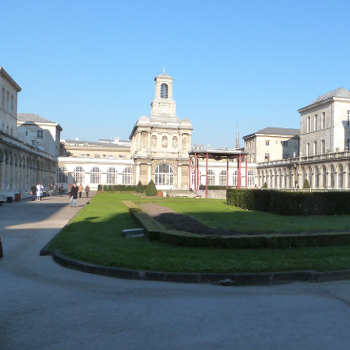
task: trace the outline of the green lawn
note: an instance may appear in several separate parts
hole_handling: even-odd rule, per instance
[[[350,231],[350,216],[346,215],[330,216],[283,216],[266,212],[252,211],[242,209],[232,206],[226,204],[225,200],[207,199],[198,199],[169,198],[165,199],[141,199],[137,202],[149,201],[166,206],[179,213],[191,216],[211,227],[222,228],[233,231],[240,232],[288,233],[309,232]]]
[[[122,200],[130,200],[139,201],[140,197],[127,193],[105,193],[98,194],[89,204],[83,208],[70,224],[66,226],[50,245],[49,250],[60,249],[65,255],[81,260],[101,265],[133,268],[149,270],[189,272],[235,272],[278,271],[312,269],[322,271],[344,269],[350,268],[350,246],[286,249],[235,250],[207,248],[177,247],[157,242],[150,242],[146,238],[126,239],[121,236],[121,229],[139,227],[129,214],[127,208],[122,204]],[[226,225],[241,211],[224,205],[223,201],[182,199],[171,200],[165,199],[154,200],[184,213],[188,213],[204,221],[213,225],[220,220],[224,220],[222,224]],[[274,217],[275,215],[255,213],[250,214],[258,221],[260,216]],[[265,219],[264,224],[254,223],[255,227],[265,227],[269,220]],[[243,218],[250,213],[243,212],[237,216]],[[335,221],[333,217],[327,219]],[[214,221],[215,216],[220,218]],[[281,227],[285,224],[282,220]]]

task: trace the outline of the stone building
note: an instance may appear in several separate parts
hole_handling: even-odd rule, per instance
[[[136,123],[130,135],[131,145],[131,157],[134,161],[135,167],[135,174],[136,184],[140,181],[145,185],[153,178],[158,189],[164,188],[169,189],[175,188],[180,189],[188,189],[188,154],[191,148],[192,142],[192,125],[190,121],[186,119],[180,120],[176,114],[176,103],[173,99],[173,78],[163,72],[155,78],[155,97],[151,105],[151,116],[142,116]]]
[[[243,137],[244,141],[244,150],[250,154],[248,158],[250,162],[257,163],[276,160],[292,158],[299,156],[299,129],[268,127]]]
[[[350,92],[343,88],[339,88],[317,98],[314,102],[297,110],[300,114],[300,152],[299,157],[294,157],[290,159],[283,159],[260,163],[257,164],[258,180],[259,187],[266,183],[269,188],[286,189],[302,188],[306,180],[312,189],[323,190],[339,190],[350,189],[350,154],[349,150],[350,136]]]
[[[192,146],[192,136],[193,128],[191,122],[187,119],[179,119],[176,113],[176,103],[173,97],[173,78],[164,72],[155,77],[155,93],[149,116],[141,116],[134,125],[128,141],[114,140],[100,140],[96,142],[73,140],[67,140],[62,143],[61,155],[59,158],[58,183],[68,187],[72,182],[86,184],[95,190],[99,184],[111,185],[116,184],[124,185],[141,183],[146,184],[153,180],[159,190],[186,190],[194,188],[195,180],[193,165],[191,167],[189,154],[193,148],[198,150],[198,146]],[[210,186],[235,186],[237,182],[237,164],[233,162],[228,163],[220,161],[209,160],[208,182]],[[256,166],[250,162],[247,166],[244,162],[244,167],[241,184],[245,186],[254,187],[256,178]],[[204,185],[205,181],[206,163],[199,160],[198,183]]]
[[[20,87],[5,70],[4,68],[0,67],[0,201],[17,194],[23,197],[28,196],[30,191],[30,187],[39,181],[44,185],[54,184],[56,179],[57,159],[57,154],[51,153],[44,148],[40,148],[36,145],[31,143],[27,143],[18,130],[17,125],[17,94],[21,91]],[[59,143],[59,134],[56,145]]]

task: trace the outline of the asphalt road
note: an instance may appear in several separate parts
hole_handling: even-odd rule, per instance
[[[191,349],[298,349],[319,350],[323,349],[344,350],[350,346],[350,281],[326,283],[297,283],[274,286],[250,287],[225,287],[221,286],[124,280],[88,274],[64,268],[54,263],[51,257],[39,257],[39,251],[79,209],[67,207],[68,197],[51,197],[41,202],[24,202],[5,204],[0,207],[0,234],[2,238],[5,256],[0,261],[0,350],[29,349],[71,350],[84,349],[148,349],[152,350]]]

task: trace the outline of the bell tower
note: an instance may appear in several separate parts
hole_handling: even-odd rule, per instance
[[[173,99],[173,78],[165,73],[164,69],[162,73],[154,78],[155,84],[155,97],[151,105],[151,119],[163,119],[161,120],[172,118],[176,118],[176,103]]]

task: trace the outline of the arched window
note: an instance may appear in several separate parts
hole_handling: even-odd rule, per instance
[[[210,186],[214,186],[215,184],[215,172],[212,170],[208,170],[208,185]]]
[[[167,164],[161,164],[157,166],[155,170],[155,184],[158,185],[173,185],[173,171],[172,167]]]
[[[331,165],[330,172],[330,188],[334,189],[335,187],[335,170],[333,165]]]
[[[116,173],[115,168],[109,168],[107,172],[107,184],[115,184],[116,182]]]
[[[322,169],[322,182],[323,188],[327,188],[327,170],[325,166],[323,166]]]
[[[131,167],[127,167],[123,169],[122,178],[122,184],[125,185],[131,185],[132,183],[132,171]]]
[[[222,186],[226,186],[227,174],[226,170],[222,170],[219,175],[219,185]]]
[[[343,188],[344,184],[344,170],[342,165],[340,163],[338,170],[338,186],[339,188]]]
[[[164,83],[162,85],[161,83],[160,92],[160,97],[163,98],[168,98],[168,85]]]
[[[79,166],[75,168],[73,172],[73,178],[75,183],[79,184],[84,182],[84,169],[81,167]]]
[[[93,167],[95,168],[92,168],[90,175],[90,183],[93,184],[99,184],[100,182],[101,177],[100,170],[98,167]]]

